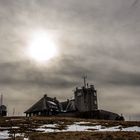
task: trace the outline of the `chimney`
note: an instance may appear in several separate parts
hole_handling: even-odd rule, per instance
[[[47,96],[47,94],[45,94],[44,97],[45,99]]]

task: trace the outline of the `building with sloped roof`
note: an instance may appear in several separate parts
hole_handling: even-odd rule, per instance
[[[0,116],[7,116],[7,108],[3,103],[3,94],[1,94],[0,101]]]
[[[0,108],[0,116],[6,116],[7,114],[7,107],[5,105],[1,105]]]
[[[43,98],[42,98],[31,107],[23,113],[26,113],[26,116],[44,116],[53,115],[57,114],[61,110],[59,101],[55,98],[53,98],[49,97],[45,94]]]
[[[30,108],[26,111],[25,110],[26,116],[48,116],[55,115],[65,117],[73,117],[90,118],[97,119],[116,120],[124,120],[123,116],[121,116],[115,113],[104,110],[98,109],[97,95],[97,91],[94,86],[95,85],[91,85],[89,86],[84,80],[84,86],[82,87],[76,87],[76,89],[74,92],[74,99],[69,100],[68,98],[65,102],[60,102],[55,98],[48,97],[46,94],[43,98],[42,98]]]
[[[75,104],[75,100],[73,99],[69,100],[68,98],[67,101],[65,101],[60,103],[61,105],[61,112],[71,112],[76,111]]]

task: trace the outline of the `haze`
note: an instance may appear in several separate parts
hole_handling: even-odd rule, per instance
[[[115,112],[121,114],[121,112],[124,116],[133,120],[140,120],[140,68],[139,62],[140,56],[140,1],[138,0],[75,0],[15,0],[0,0],[0,91],[4,96],[4,102],[8,108],[9,115],[12,115],[13,109],[14,107],[17,115],[23,115],[24,111],[45,94],[52,97],[56,97],[61,100],[64,100],[73,96],[73,91],[76,86],[81,86],[83,82],[81,77],[86,73],[88,78],[88,83],[94,84],[98,92],[98,98],[99,108]],[[52,59],[45,63],[39,63],[28,57],[26,51],[28,47],[28,41],[30,41],[30,35],[39,30],[43,30],[52,36],[59,49],[59,56]]]

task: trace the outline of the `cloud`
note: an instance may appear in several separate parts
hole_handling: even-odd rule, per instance
[[[131,113],[135,116],[140,115],[138,114],[139,88],[140,82],[139,77],[140,73],[139,60],[140,55],[139,53],[140,49],[139,47],[140,43],[139,38],[140,34],[139,1],[131,0],[119,0],[115,1],[111,0],[89,0],[85,2],[84,0],[67,0],[69,1],[61,0],[60,1],[54,0],[51,1],[45,0],[36,1],[38,0],[17,0],[7,0],[3,1],[0,1],[0,79],[0,86],[5,94],[5,99],[11,111],[15,103],[23,102],[17,110],[18,113],[19,109],[23,111],[47,91],[49,95],[57,97],[62,100],[73,95],[73,90],[75,87],[84,84],[81,77],[85,74],[87,74],[89,83],[93,83],[96,85],[100,102],[99,103],[102,108],[120,113],[124,112],[127,114]],[[57,42],[60,52],[60,56],[49,62],[42,65],[30,60],[26,54],[27,43],[30,35],[38,29],[42,29],[52,34],[57,38]],[[114,105],[114,101],[117,97],[119,105]],[[129,106],[132,110],[127,111]],[[26,102],[26,106],[22,105]],[[126,98],[125,102],[122,100]]]

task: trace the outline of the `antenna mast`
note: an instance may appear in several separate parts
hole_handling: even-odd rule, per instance
[[[3,105],[3,94],[1,94],[1,104],[0,105]]]
[[[86,87],[86,82],[87,76],[85,75],[83,76],[84,82],[84,87]]]

